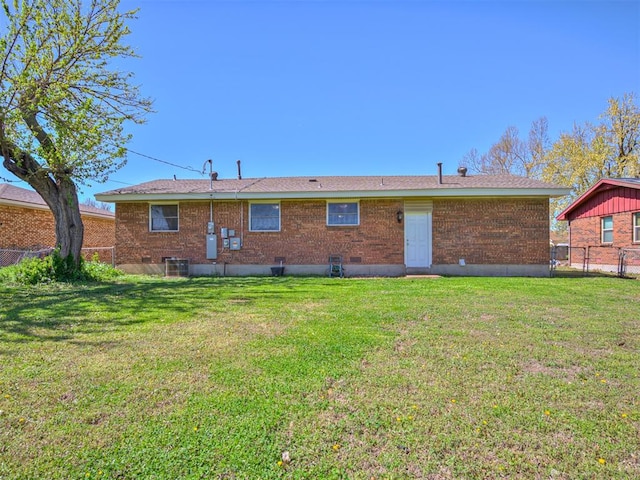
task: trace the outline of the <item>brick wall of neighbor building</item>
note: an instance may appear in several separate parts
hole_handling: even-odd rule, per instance
[[[13,248],[20,249],[34,249],[53,246],[55,243],[55,231],[52,214],[48,210],[33,209],[4,205],[0,205],[0,248],[9,249]]]
[[[617,265],[618,261],[619,249],[623,247],[640,248],[640,244],[633,244],[633,211],[613,214],[613,243],[604,245],[601,241],[601,216],[588,217],[575,219],[570,222],[571,256],[571,263],[582,262],[583,254],[579,249],[589,247],[589,263],[593,265]]]
[[[329,254],[342,254],[345,264],[404,265],[404,225],[396,221],[396,212],[403,209],[403,200],[364,200],[360,201],[360,225],[356,227],[326,227],[326,202],[322,200],[281,201],[281,232],[248,232],[248,202],[214,202],[214,219],[219,244],[217,263],[270,265],[279,263],[319,265],[326,264]],[[467,200],[463,199],[433,200],[433,264],[457,264],[460,258],[475,264],[494,264],[547,265],[549,260],[549,204],[547,199]],[[161,263],[165,257],[188,258],[192,264],[207,263],[205,241],[206,229],[209,213],[209,202],[181,202],[179,209],[179,232],[149,232],[149,205],[145,203],[121,203],[117,205],[117,235],[116,264]],[[221,250],[220,226],[232,229],[244,240],[241,251]]]
[[[9,249],[32,249],[53,247],[55,243],[55,228],[53,216],[50,211],[43,209],[36,209],[5,205],[0,205],[0,248]],[[84,215],[82,215],[85,232],[83,247],[111,247],[115,245],[115,220]]]
[[[549,199],[533,199],[438,199],[433,201],[433,248],[433,265],[456,264],[462,258],[469,264],[494,265],[508,264],[521,265],[544,265],[549,263]]]

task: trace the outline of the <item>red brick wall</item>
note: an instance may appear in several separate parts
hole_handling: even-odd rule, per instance
[[[626,247],[640,248],[640,244],[633,244],[633,234],[632,225],[634,212],[624,212],[622,213],[612,214],[613,220],[613,243],[609,244],[602,244],[601,239],[601,217],[597,216],[575,219],[570,222],[570,239],[572,250],[572,262],[582,262],[583,254],[576,249],[589,247],[589,264],[597,264],[616,265],[618,261],[619,248]]]
[[[495,264],[537,265],[549,263],[549,203],[547,199],[444,199],[433,201],[433,265],[457,264],[460,258],[464,258],[467,263],[488,265]]]
[[[281,232],[249,232],[248,227],[248,202],[215,202],[214,217],[219,244],[217,261],[235,264],[273,264],[282,259],[285,264],[325,265],[330,254],[342,254],[345,263],[400,265],[404,263],[404,225],[397,222],[395,213],[403,208],[403,200],[360,200],[360,225],[356,227],[326,227],[326,202],[322,200],[281,201]],[[547,199],[453,200],[433,200],[433,264],[457,264],[460,257],[477,264],[547,264],[549,260],[549,208]],[[117,233],[116,264],[161,263],[164,257],[188,258],[192,264],[207,263],[205,240],[209,211],[209,202],[181,202],[179,209],[180,232],[149,232],[149,205],[145,203],[121,203],[116,206],[117,218],[116,227]],[[243,237],[243,248],[238,251],[221,250],[220,226],[235,229],[237,237]]]
[[[0,205],[0,248],[12,248],[21,249],[51,247],[55,244],[55,231],[52,214],[49,211],[24,208],[4,205]]]
[[[214,207],[214,219],[218,236],[218,261],[236,264],[272,264],[281,261],[290,264],[326,264],[330,254],[342,254],[346,263],[379,264],[403,264],[403,225],[396,221],[396,212],[403,207],[400,200],[360,200],[360,225],[356,227],[326,227],[326,201],[308,200],[306,201],[281,201],[281,232],[250,232],[248,228],[248,202],[215,202]],[[209,219],[209,202],[181,202],[179,209],[179,232],[148,232],[149,205],[145,203],[118,204],[116,208],[117,216],[117,237],[116,260],[117,264],[160,263],[163,257],[187,258],[193,263],[207,263],[205,239],[207,223]],[[220,227],[234,229],[237,237],[243,237],[243,244],[240,251],[221,250]]]
[[[21,249],[51,247],[55,246],[55,228],[53,216],[49,210],[32,209],[14,206],[0,205],[0,248],[10,249],[12,248]],[[84,215],[83,222],[85,231],[84,236],[84,247],[110,247],[115,245],[115,221],[111,219],[104,219]]]

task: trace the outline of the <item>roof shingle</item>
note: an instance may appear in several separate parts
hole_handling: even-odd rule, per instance
[[[31,206],[33,208],[48,208],[47,204],[38,193],[34,191],[25,189],[1,182],[0,187],[0,203],[9,202],[27,207]],[[80,204],[80,213],[104,216],[115,217],[114,213],[107,210],[87,205]]]
[[[302,198],[306,194],[317,194],[322,192],[336,196],[356,192],[378,193],[384,197],[385,193],[432,191],[477,189],[492,190],[546,190],[553,191],[558,195],[565,195],[567,188],[529,178],[507,175],[475,175],[473,176],[444,176],[441,185],[437,176],[354,176],[282,177],[238,179],[222,179],[213,181],[196,179],[182,180],[170,180],[164,179],[147,182],[132,186],[109,191],[96,195],[101,199],[116,201],[118,196],[146,195],[215,194],[254,194],[294,194]]]

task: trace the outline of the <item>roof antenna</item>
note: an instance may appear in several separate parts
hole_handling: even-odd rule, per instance
[[[209,170],[210,186],[210,190],[214,189],[213,188],[213,176],[212,165],[212,161],[213,160],[209,159],[204,162],[203,167],[202,174],[206,173],[205,172],[207,163],[209,164]]]

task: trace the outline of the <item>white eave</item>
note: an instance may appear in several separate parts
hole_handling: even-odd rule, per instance
[[[568,195],[571,190],[567,188],[436,188],[438,189],[372,191],[368,190],[356,191],[329,191],[279,192],[226,192],[155,193],[95,194],[95,198],[99,201],[115,203],[128,202],[194,201],[199,200],[237,200],[320,199],[343,198],[402,198],[443,197],[447,198],[458,197],[556,197]]]

